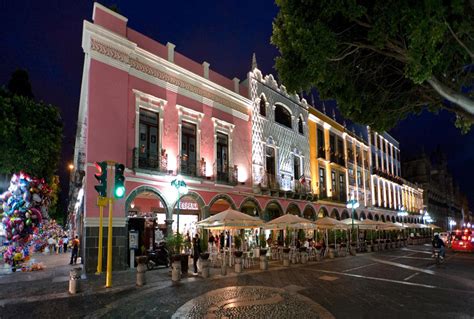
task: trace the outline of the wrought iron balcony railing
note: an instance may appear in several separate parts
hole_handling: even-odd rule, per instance
[[[218,183],[222,183],[230,185],[237,185],[238,181],[238,168],[236,164],[234,167],[229,167],[225,165],[222,167],[221,165],[217,165],[217,163],[214,163],[213,169],[214,175],[214,180]]]
[[[133,167],[138,168],[150,170],[157,171],[165,173],[167,172],[168,161],[166,152],[162,149],[162,156],[155,153],[151,153],[148,151],[142,151],[137,148],[134,148],[133,153]]]

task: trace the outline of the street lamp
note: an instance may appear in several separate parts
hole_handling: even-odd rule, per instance
[[[400,205],[400,210],[396,213],[398,214],[396,215],[401,217],[403,230],[404,232],[404,217],[408,216],[408,213],[403,205],[401,207]],[[405,238],[405,233],[403,235]]]
[[[354,229],[354,220],[355,210],[359,207],[359,203],[354,197],[354,195],[352,195],[350,200],[347,202],[346,206],[348,209],[352,209],[352,232]]]
[[[178,193],[177,204],[177,232],[179,235],[179,223],[180,203],[180,199],[181,195],[186,195],[188,192],[188,188],[186,184],[181,175],[178,175],[177,178],[172,181],[171,182],[171,187],[172,185],[176,189]]]
[[[455,225],[456,227],[457,222],[456,224],[456,221],[452,220],[449,221],[450,229],[452,230]]]

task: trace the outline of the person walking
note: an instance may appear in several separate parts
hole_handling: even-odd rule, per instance
[[[54,240],[52,236],[51,235],[48,239],[48,245],[49,253],[52,254],[53,254],[55,244],[54,246]]]
[[[79,240],[77,234],[74,239],[72,241],[71,247],[72,247],[70,265],[72,265],[74,261],[74,265],[75,264],[77,263],[77,259],[79,246]]]
[[[69,242],[67,235],[64,235],[63,240],[63,247],[64,253],[67,253],[68,240]]]
[[[197,233],[193,239],[193,257],[194,275],[198,275],[197,262],[199,258],[201,251],[201,249],[199,241],[199,236]]]
[[[59,237],[58,244],[58,253],[60,254],[62,253],[63,245],[63,238],[61,237]]]

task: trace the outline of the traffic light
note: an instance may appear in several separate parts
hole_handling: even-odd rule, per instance
[[[100,197],[106,197],[107,195],[107,164],[106,160],[101,162],[95,162],[95,165],[99,173],[95,173],[94,176],[97,180],[99,183],[99,185],[96,185],[95,188],[98,193]]]
[[[115,177],[114,194],[115,198],[119,199],[124,197],[126,191],[125,188],[125,184],[124,186],[125,181],[124,172],[125,166],[122,164],[117,163],[116,165],[115,163]]]

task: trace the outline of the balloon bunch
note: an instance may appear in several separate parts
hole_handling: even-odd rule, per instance
[[[6,233],[7,238],[10,242],[10,245],[4,254],[4,260],[11,264],[18,260],[20,256],[26,257],[29,255],[27,247],[32,236],[37,230],[44,217],[47,215],[50,199],[51,190],[43,179],[33,178],[22,172],[12,176],[8,190],[0,195],[0,208],[3,212],[2,223]]]

